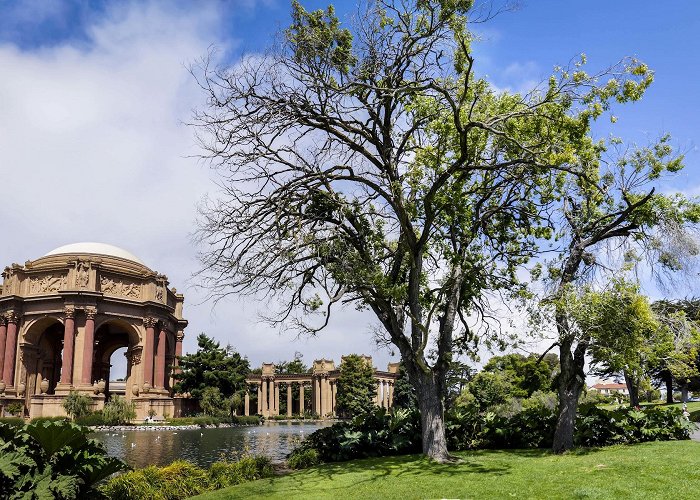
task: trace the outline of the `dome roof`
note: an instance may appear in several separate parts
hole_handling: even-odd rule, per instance
[[[137,257],[131,253],[121,248],[108,244],[93,242],[82,242],[65,245],[57,248],[44,255],[48,256],[66,254],[91,254],[111,256],[117,257],[135,262],[145,266],[145,264]]]

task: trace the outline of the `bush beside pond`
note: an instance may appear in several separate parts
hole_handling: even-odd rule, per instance
[[[269,458],[259,456],[246,456],[235,462],[217,462],[208,469],[204,469],[182,460],[176,461],[165,467],[151,466],[114,477],[100,488],[101,493],[112,500],[134,500],[147,498],[157,500],[176,500],[188,498],[207,491],[211,491],[253,480],[270,477],[273,472]]]
[[[418,411],[398,409],[392,415],[379,408],[375,411],[312,433],[287,457],[290,468],[302,468],[314,465],[314,456],[321,462],[331,462],[378,456],[387,456],[420,452],[421,438]],[[446,431],[449,450],[551,448],[556,422],[556,410],[543,399],[540,403],[531,401],[502,413],[471,411],[463,409],[450,412],[446,415]],[[675,407],[653,407],[641,410],[625,407],[610,409],[584,405],[580,410],[576,426],[576,441],[579,446],[592,447],[657,441],[689,439],[695,424],[684,418],[680,409]]]

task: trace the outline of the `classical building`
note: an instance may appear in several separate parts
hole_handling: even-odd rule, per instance
[[[292,416],[293,413],[303,414],[308,410],[314,415],[324,418],[336,416],[336,405],[337,381],[341,371],[335,368],[334,361],[322,359],[314,361],[311,372],[298,374],[278,374],[275,369],[275,365],[271,363],[264,363],[260,374],[251,374],[246,380],[248,387],[256,392],[257,406],[256,413],[266,417],[280,415],[280,389],[284,386],[287,402],[286,406],[287,416]],[[377,382],[377,391],[375,402],[379,407],[390,408],[393,404],[393,391],[395,382],[398,377],[399,363],[389,363],[387,371],[382,371],[375,369],[374,377]],[[250,415],[250,395],[247,391],[245,395],[244,407],[245,415]],[[311,390],[311,408],[305,408],[305,394]],[[372,366],[372,358],[368,356],[363,356],[366,362]],[[293,392],[297,392],[297,402],[293,401]],[[295,383],[298,387],[298,391],[292,391]]]
[[[137,406],[137,418],[144,418],[152,410],[158,415],[178,416],[178,400],[172,396],[172,371],[178,368],[175,356],[182,355],[182,342],[187,321],[183,317],[183,295],[170,288],[167,277],[151,269],[129,252],[110,245],[95,243],[77,243],[58,248],[37,259],[23,265],[13,264],[4,269],[0,297],[0,406],[20,402],[29,417],[64,415],[61,402],[72,390],[87,394],[93,399],[93,409],[100,409],[110,394],[110,358],[117,349],[126,347],[127,369],[125,386],[118,389]]]

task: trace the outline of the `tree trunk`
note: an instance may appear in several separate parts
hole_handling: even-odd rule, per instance
[[[665,378],[666,392],[666,403],[668,404],[672,404],[674,403],[673,394],[673,378],[670,372],[671,371],[669,371]]]
[[[559,378],[559,386],[558,390],[559,400],[558,416],[552,448],[555,453],[562,453],[574,447],[574,436],[578,402],[585,380],[582,369],[583,360],[572,354],[570,342],[563,342],[560,348],[560,364],[561,372]],[[577,349],[582,357],[585,353],[585,349]]]
[[[688,399],[688,383],[686,382],[681,385],[681,401],[682,403],[686,403]]]
[[[434,373],[426,374],[422,373],[418,375],[418,385],[417,392],[421,423],[422,437],[422,451],[428,457],[438,462],[446,462],[452,459],[447,450],[444,419],[444,403],[439,388],[439,384],[435,379],[436,375]]]
[[[629,376],[627,372],[624,372],[625,383],[627,387],[629,394],[629,401],[631,407],[639,407],[639,388],[632,376]]]

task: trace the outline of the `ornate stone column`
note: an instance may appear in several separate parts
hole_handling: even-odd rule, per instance
[[[154,339],[156,322],[155,318],[147,317],[149,318],[144,318],[144,325],[146,328],[146,333],[144,341],[143,358],[144,367],[143,369],[144,376],[143,380],[144,390],[148,387],[149,391],[153,384],[153,374],[154,352]]]
[[[5,359],[5,353],[7,334],[7,321],[4,315],[0,315],[0,379],[3,379],[3,371]]]
[[[268,381],[266,380],[262,380],[262,415],[266,417],[269,416],[268,403],[267,393],[268,385]]]
[[[332,391],[332,398],[331,411],[335,417],[336,413],[336,406],[337,386],[337,381],[336,381],[331,384]]]
[[[95,318],[97,311],[95,307],[86,307],[85,312],[86,317],[85,324],[85,334],[83,350],[82,371],[81,383],[84,385],[92,385],[92,372],[93,362],[94,342]]]
[[[382,388],[381,384],[381,380],[378,380],[377,387],[377,391],[376,398],[375,402],[377,406],[381,406],[382,402],[381,392]]]
[[[292,386],[291,382],[287,382],[287,416],[290,417],[292,416]]]
[[[67,306],[64,310],[65,317],[64,322],[64,337],[62,363],[61,377],[60,382],[62,385],[71,386],[72,383],[74,352],[75,330],[75,308],[72,306]]]
[[[7,336],[5,344],[5,361],[3,369],[3,380],[6,384],[7,388],[14,385],[15,364],[17,347],[17,324],[19,321],[19,316],[14,311],[10,311],[5,318],[7,322]]]
[[[262,415],[262,380],[257,386],[257,414]]]
[[[385,381],[383,381],[383,407],[386,409],[390,408],[389,407],[389,384]]]
[[[313,380],[314,406],[313,410],[316,415],[319,416],[321,415],[321,377],[319,376]]]
[[[305,399],[304,388],[304,382],[300,382],[299,385],[299,409],[300,415],[304,414]]]
[[[393,405],[393,397],[394,385],[393,381],[389,381],[388,384],[388,408],[391,408]]]
[[[184,338],[184,332],[178,331],[175,337],[176,340],[175,345],[175,355],[176,357],[174,361],[174,367],[175,365],[174,373],[180,373],[179,364],[180,363],[179,359],[182,355],[182,351],[183,347],[182,345]]]
[[[274,382],[274,414],[277,415],[279,414],[280,402],[280,391],[279,382]]]
[[[165,386],[166,341],[167,331],[164,324],[161,324],[159,331],[155,367],[155,375],[154,386],[160,390],[164,390]]]
[[[268,381],[268,389],[267,408],[268,416],[273,415],[275,406],[274,402],[275,398],[275,387],[274,380],[270,378]]]
[[[246,390],[244,398],[244,414],[245,416],[249,416],[249,407],[250,399],[248,390],[246,387]]]

